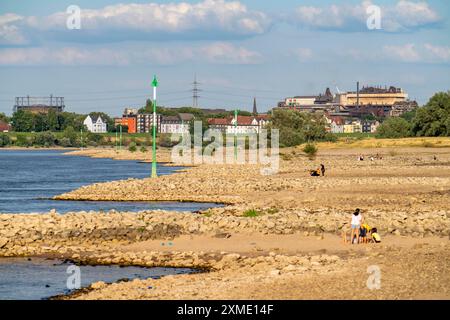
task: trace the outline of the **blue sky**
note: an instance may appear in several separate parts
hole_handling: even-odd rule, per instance
[[[202,89],[199,101],[201,107],[223,107],[229,109],[251,110],[253,97],[257,98],[259,111],[266,111],[286,96],[321,93],[328,87],[333,91],[354,90],[357,79],[364,85],[395,85],[403,88],[422,105],[433,93],[450,89],[450,3],[446,1],[419,1],[411,0],[389,1],[308,1],[212,0],[182,1],[40,0],[0,0],[0,112],[11,114],[15,96],[43,96],[51,94],[66,97],[66,111],[80,112],[101,111],[118,116],[126,106],[139,107],[151,93],[150,82],[154,73],[158,75],[160,82],[158,104],[169,106],[183,106],[192,104],[190,89],[195,73]],[[70,30],[66,28],[67,8],[70,4],[81,7],[81,30]],[[369,30],[366,24],[368,7],[374,5],[381,9],[381,30]]]

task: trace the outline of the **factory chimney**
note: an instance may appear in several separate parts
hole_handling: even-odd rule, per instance
[[[359,108],[359,80],[357,83],[357,108]]]

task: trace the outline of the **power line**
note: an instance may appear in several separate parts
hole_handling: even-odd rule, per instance
[[[215,91],[211,91],[209,90],[206,92],[219,95],[233,96],[236,97],[252,98],[255,96],[253,95],[234,94],[233,94],[225,92]],[[257,95],[256,97],[260,99],[274,100],[278,100],[281,98],[279,97],[271,97],[261,96]]]
[[[251,88],[236,87],[223,85],[218,85],[208,84],[209,86],[214,87],[218,87],[228,89],[235,91],[237,90],[241,91],[252,92],[265,92],[276,93],[280,94],[280,91],[276,90],[261,89]]]
[[[193,102],[193,106],[194,108],[198,108],[198,104],[199,92],[201,91],[198,87],[198,85],[201,83],[197,82],[196,74],[195,76],[194,74],[194,82],[192,83],[193,87],[192,91],[193,95],[192,96]]]

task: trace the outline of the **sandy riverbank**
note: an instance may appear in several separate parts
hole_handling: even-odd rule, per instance
[[[116,200],[177,200],[227,202],[227,207],[210,209],[200,214],[153,211],[134,213],[84,213],[36,215],[0,215],[0,254],[9,256],[51,254],[86,262],[206,268],[212,272],[197,274],[165,277],[159,280],[140,280],[109,285],[100,283],[94,284],[95,289],[76,297],[82,299],[212,299],[217,298],[246,299],[345,299],[450,298],[450,239],[450,148],[408,148],[389,149],[323,149],[313,162],[303,156],[298,149],[283,149],[279,174],[271,176],[260,176],[258,167],[249,165],[200,165],[172,175],[149,179],[102,183],[82,188],[58,197],[63,199]],[[350,212],[360,206],[367,221],[380,230],[384,242],[379,245],[343,245],[340,240],[341,230],[347,228]],[[366,285],[368,276],[367,267],[378,265],[382,273],[381,290],[369,290]],[[307,170],[323,162],[328,169],[325,177],[308,177]],[[360,153],[368,157],[377,153],[383,156],[382,160],[360,162],[356,160]],[[104,150],[90,151],[87,156],[108,157]],[[129,154],[125,150],[120,158],[140,157],[139,153]],[[254,208],[257,217],[247,217],[245,212]]]

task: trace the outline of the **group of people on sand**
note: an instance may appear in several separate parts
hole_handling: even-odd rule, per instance
[[[370,161],[381,160],[383,159],[382,156],[381,156],[377,153],[375,157],[374,156],[370,156]],[[358,160],[360,161],[364,161],[364,159],[365,159],[363,155],[361,155],[363,154],[359,155]]]
[[[352,215],[350,223],[351,227],[350,238],[350,244],[369,243],[381,243],[381,238],[378,232],[376,227],[370,227],[366,222],[365,224],[364,218],[359,208],[358,207]],[[346,230],[343,230],[343,241],[346,245],[348,243],[347,232]]]

